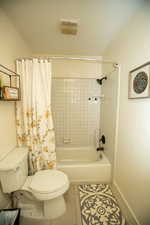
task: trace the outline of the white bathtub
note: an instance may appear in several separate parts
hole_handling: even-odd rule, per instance
[[[66,147],[67,148],[62,147],[58,147],[56,150],[57,157],[58,161],[64,162],[62,161],[76,162],[80,161],[85,162],[97,161],[98,157],[98,154],[96,150],[92,147],[74,147],[70,148]]]
[[[64,172],[68,175],[70,181],[73,182],[91,182],[89,181],[96,182],[103,182],[107,183],[110,182],[111,178],[111,165],[106,157],[102,152],[102,158],[99,157],[100,153],[99,152],[97,153],[95,149],[87,147],[83,147],[81,148],[57,148],[56,152],[58,161],[57,166],[58,169]]]

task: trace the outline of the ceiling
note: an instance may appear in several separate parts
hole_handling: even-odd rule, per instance
[[[85,55],[103,55],[103,53],[109,44],[116,36],[120,30],[131,18],[141,6],[143,1],[141,0],[1,0],[0,5],[5,11],[31,49],[36,54],[56,54]],[[77,20],[79,24],[78,34],[76,36],[61,34],[59,28],[60,19]]]

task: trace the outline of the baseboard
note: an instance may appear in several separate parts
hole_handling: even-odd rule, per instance
[[[118,202],[121,209],[123,215],[126,219],[127,225],[141,225],[135,215],[133,211],[128,203],[126,199],[122,193],[120,189],[116,183],[115,181],[112,185],[112,190]]]

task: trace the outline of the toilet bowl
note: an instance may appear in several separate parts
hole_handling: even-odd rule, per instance
[[[21,209],[22,214],[28,217],[44,219],[54,219],[62,215],[66,211],[66,206],[63,194],[66,192],[69,187],[69,181],[67,175],[60,171],[55,169],[42,170],[37,172],[32,176],[28,176],[28,171],[27,158],[28,152],[26,148],[16,148],[10,152],[4,159],[0,161],[0,180],[2,187],[3,193],[15,193],[17,204]]]
[[[44,200],[49,200],[57,197],[63,194],[68,189],[69,185],[68,177],[63,172],[56,170],[43,170],[38,172],[33,176],[33,177],[29,186],[29,188],[34,196],[39,200],[43,201]]]
[[[43,216],[47,219],[54,219],[62,215],[66,210],[66,206],[65,201],[63,195],[68,189],[69,187],[69,181],[67,176],[63,172],[56,170],[43,170],[36,173],[32,176],[28,176],[25,183],[21,189],[22,190],[30,192],[38,201],[43,201],[44,214]]]

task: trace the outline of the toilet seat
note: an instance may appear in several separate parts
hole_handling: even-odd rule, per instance
[[[32,175],[32,179],[28,187],[36,198],[40,200],[49,200],[53,198],[55,198],[63,194],[69,187],[69,183],[68,178],[63,172],[56,170],[44,170],[37,172],[33,177]]]

